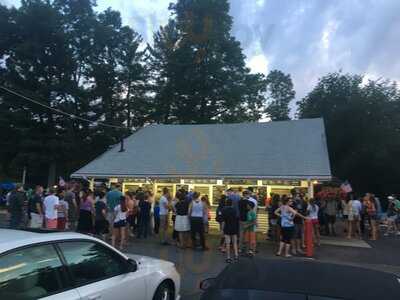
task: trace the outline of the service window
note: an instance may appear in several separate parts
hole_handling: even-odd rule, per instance
[[[117,276],[127,272],[127,262],[121,257],[110,249],[98,243],[82,241],[74,241],[72,242],[65,242],[58,244],[64,256],[69,269],[73,277],[75,286],[79,286]]]
[[[23,249],[0,256],[0,299],[7,299],[30,300],[46,297],[58,293],[67,288],[65,273],[63,269],[62,263],[57,253],[52,245],[39,245]]]

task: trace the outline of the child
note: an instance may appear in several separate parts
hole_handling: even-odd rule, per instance
[[[255,206],[253,202],[248,201],[247,206],[248,210],[247,214],[245,227],[244,231],[245,239],[248,251],[248,255],[251,257],[255,256],[254,255],[256,244],[256,220],[257,218],[254,209]]]
[[[62,199],[59,200],[59,206],[57,216],[57,229],[60,230],[65,230],[66,228],[67,219],[68,215],[68,211],[69,207],[68,202],[65,201],[63,197]]]
[[[231,242],[234,250],[235,261],[239,260],[238,259],[238,242],[239,226],[239,222],[235,208],[232,205],[232,200],[228,198],[225,203],[225,207],[222,208],[221,214],[222,218],[222,222],[224,223],[223,230],[225,237],[226,251],[227,257],[226,262],[231,263],[232,261],[230,253],[231,253]]]

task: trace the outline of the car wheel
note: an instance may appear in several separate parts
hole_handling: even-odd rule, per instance
[[[170,285],[166,282],[165,282],[161,284],[160,284],[155,293],[153,300],[173,300],[174,296],[174,292]]]

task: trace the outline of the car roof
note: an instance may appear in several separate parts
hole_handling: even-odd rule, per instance
[[[348,299],[378,299],[382,297],[383,292],[386,299],[399,299],[400,289],[400,283],[398,278],[394,274],[358,267],[328,263],[323,263],[314,261],[298,260],[268,259],[256,259],[249,260],[242,260],[225,268],[217,278],[216,289],[240,289],[261,290],[304,294],[318,296],[323,296]]]
[[[33,231],[27,230],[0,229],[0,254],[13,249],[25,246],[32,244],[41,243],[59,240],[77,239],[98,240],[89,236],[72,232],[52,232],[40,230]]]

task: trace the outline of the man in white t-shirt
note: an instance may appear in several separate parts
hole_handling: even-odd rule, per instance
[[[167,233],[169,220],[168,221],[169,209],[169,192],[168,188],[163,188],[163,194],[160,199],[159,201],[160,213],[160,229],[159,227],[160,240],[163,245],[168,245],[167,237]]]
[[[58,208],[59,206],[59,199],[55,194],[55,190],[54,188],[50,188],[49,192],[49,196],[45,197],[43,204],[45,213],[45,218],[46,228],[49,229],[57,229]]]

